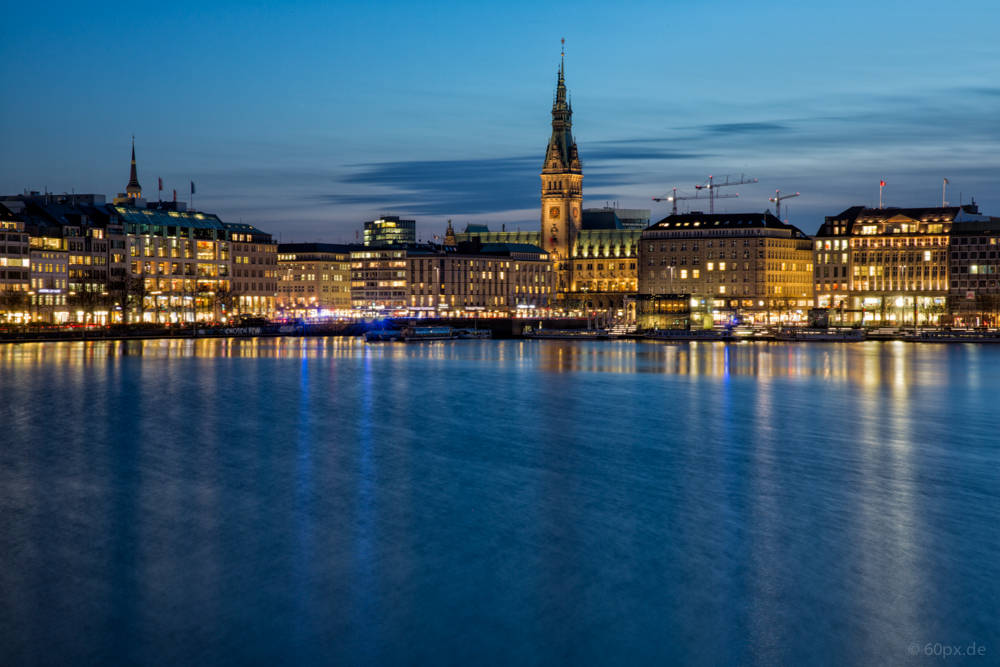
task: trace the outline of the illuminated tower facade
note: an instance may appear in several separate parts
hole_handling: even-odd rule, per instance
[[[552,133],[547,148],[541,178],[541,235],[544,249],[553,255],[560,277],[560,289],[570,285],[570,261],[582,221],[582,167],[572,133],[572,111],[565,84],[563,56],[559,69],[555,99],[552,109]]]

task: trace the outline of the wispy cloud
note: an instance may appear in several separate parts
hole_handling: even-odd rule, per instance
[[[755,134],[781,132],[785,131],[789,129],[787,125],[773,122],[747,122],[745,123],[731,123],[717,124],[702,126],[701,129],[709,134],[720,135]]]
[[[349,191],[319,194],[315,198],[319,201],[335,204],[364,205],[390,210],[404,210],[411,214],[442,215],[457,211],[469,214],[478,214],[531,207],[541,186],[538,177],[542,160],[540,156],[527,156],[473,160],[409,161],[356,165],[357,171],[341,179]],[[371,189],[367,194],[358,194],[358,186]]]

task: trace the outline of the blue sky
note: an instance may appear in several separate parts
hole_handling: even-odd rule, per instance
[[[0,81],[6,94],[0,108],[0,194],[30,189],[115,194],[126,187],[131,134],[135,132],[140,178],[146,195],[155,199],[157,178],[186,198],[191,179],[199,186],[194,205],[229,220],[253,223],[289,241],[351,241],[363,222],[384,213],[416,217],[421,237],[442,233],[446,219],[537,229],[541,167],[562,37],[566,39],[567,81],[574,107],[574,132],[584,164],[584,205],[652,208],[654,220],[670,212],[650,199],[675,187],[688,189],[712,175],[749,173],[759,184],[737,188],[740,198],[718,201],[719,210],[764,211],[776,189],[802,194],[789,202],[789,220],[808,232],[849,205],[878,202],[878,180],[886,180],[886,205],[940,205],[942,177],[950,180],[948,200],[976,198],[984,212],[1000,216],[1000,4],[995,2],[687,3],[478,3],[414,2],[219,4],[6,4],[4,40],[0,41]]]

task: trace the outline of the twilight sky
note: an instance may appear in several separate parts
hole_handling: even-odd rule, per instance
[[[878,179],[886,180],[885,205],[940,205],[942,178],[949,178],[948,201],[975,197],[984,213],[1000,215],[1000,3],[989,1],[679,3],[577,2],[554,3],[363,2],[266,4],[184,3],[7,3],[0,52],[0,195],[35,189],[113,194],[125,190],[133,131],[144,195],[156,200],[157,177],[164,178],[164,197],[188,198],[188,181],[196,181],[195,206],[231,221],[250,222],[288,241],[353,241],[363,222],[390,213],[416,217],[421,238],[442,233],[447,220],[538,229],[541,164],[548,135],[561,38],[565,37],[567,81],[574,107],[574,133],[584,165],[584,205],[652,208],[654,221],[669,213],[669,204],[650,201],[673,187],[691,189],[710,175],[747,173],[760,184],[735,188],[741,197],[717,202],[717,210],[764,211],[776,189],[802,194],[789,202],[789,221],[812,234],[823,219],[851,205],[878,203]],[[707,210],[707,202],[691,202],[691,210]]]

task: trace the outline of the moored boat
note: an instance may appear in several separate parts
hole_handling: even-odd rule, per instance
[[[492,339],[492,330],[488,329],[457,329],[455,332],[457,339],[479,339],[481,340]]]
[[[408,342],[445,340],[456,339],[456,333],[451,327],[405,327],[399,330],[386,330],[366,332],[365,337],[368,342],[393,342],[397,341]]]
[[[865,332],[861,329],[785,329],[775,333],[774,338],[778,341],[793,341],[798,342],[802,341],[825,342],[859,342],[865,340]]]
[[[949,343],[1000,343],[1000,331],[950,330],[941,330],[937,331],[924,331],[915,336],[910,336],[906,339],[916,342]]]
[[[528,338],[539,339],[576,340],[606,340],[618,338],[617,336],[604,329],[581,329],[577,330],[549,329],[540,329],[524,333],[524,337]]]
[[[680,330],[655,330],[646,334],[644,338],[651,340],[680,341],[699,341],[712,342],[719,341],[724,342],[736,340],[732,332],[728,330],[716,330],[712,329],[704,330]]]

